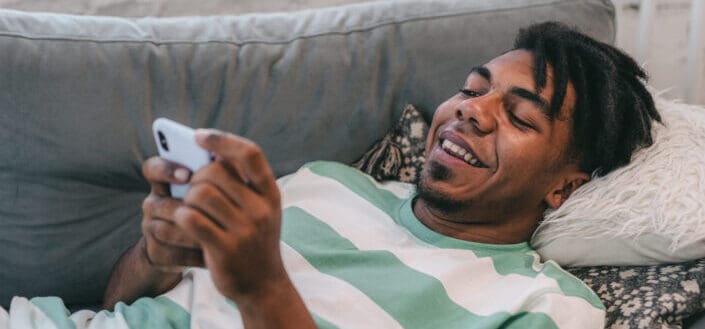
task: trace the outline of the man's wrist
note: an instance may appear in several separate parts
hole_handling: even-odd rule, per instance
[[[149,283],[147,289],[149,295],[158,295],[172,288],[180,281],[182,276],[181,271],[164,271],[164,268],[157,265],[148,256],[145,238],[143,238],[138,242],[133,251],[134,253],[138,253],[137,258],[139,263],[139,267],[142,268],[144,275]]]
[[[251,290],[246,293],[236,294],[229,294],[227,297],[233,300],[239,305],[251,305],[255,306],[269,304],[277,301],[282,296],[296,291],[292,282],[286,274],[283,276],[269,282],[256,289]]]
[[[287,275],[285,278],[278,282],[274,282],[266,288],[244,295],[237,296],[237,299],[232,299],[236,302],[246,328],[315,328],[315,325],[298,292],[290,279]]]

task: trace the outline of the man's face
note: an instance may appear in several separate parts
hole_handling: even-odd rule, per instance
[[[426,164],[421,174],[419,195],[444,213],[462,215],[469,220],[488,221],[535,213],[544,209],[544,198],[561,179],[561,174],[569,167],[564,158],[570,135],[570,117],[575,100],[574,90],[570,84],[559,116],[553,120],[549,119],[548,113],[552,94],[552,72],[549,66],[546,87],[538,94],[533,72],[533,56],[529,51],[515,50],[498,57],[483,66],[472,70],[460,92],[440,105],[435,113],[426,146]]]

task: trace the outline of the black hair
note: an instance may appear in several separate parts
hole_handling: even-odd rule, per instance
[[[572,120],[572,134],[568,149],[570,159],[576,160],[582,171],[600,176],[628,163],[634,150],[651,145],[653,141],[651,130],[652,121],[662,121],[656,109],[651,94],[644,85],[648,78],[644,70],[630,57],[618,49],[608,44],[597,41],[563,24],[555,22],[546,22],[533,25],[519,31],[514,44],[514,49],[525,49],[534,55],[534,77],[539,93],[547,84],[547,65],[552,66],[553,90],[550,109],[551,118],[555,118],[559,115],[566,93],[568,82],[571,82],[575,90],[576,97]]]

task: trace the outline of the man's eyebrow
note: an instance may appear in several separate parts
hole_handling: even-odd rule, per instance
[[[550,112],[550,108],[548,102],[539,95],[526,89],[518,87],[512,87],[509,92],[509,93],[521,98],[525,99],[537,105],[541,111],[544,116],[550,120],[551,118]]]
[[[470,74],[475,73],[479,74],[481,76],[490,82],[492,81],[492,77],[491,73],[486,67],[482,66],[476,66],[471,69]]]

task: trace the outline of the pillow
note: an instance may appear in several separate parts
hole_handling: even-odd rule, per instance
[[[684,320],[699,314],[705,311],[705,258],[701,260],[672,265],[638,266],[622,266],[578,267],[566,269],[571,273],[582,280],[597,293],[607,310],[606,328],[681,328]]]
[[[607,328],[651,328],[655,327],[682,328],[683,320],[705,312],[705,259],[701,259],[674,265],[572,267],[567,270],[590,286],[598,295],[607,309]],[[369,174],[378,180],[393,180],[417,183],[418,175],[411,177],[401,172],[410,172],[419,173],[423,165],[425,138],[411,137],[412,126],[423,126],[426,134],[428,126],[413,106],[407,105],[399,121],[382,140],[373,146],[354,166]],[[634,242],[632,238],[619,238],[600,242],[600,245],[578,246],[571,250],[581,248],[594,248],[599,256],[609,251],[620,256],[625,245],[648,246],[650,235],[642,234]],[[688,116],[688,111],[699,111],[699,109],[657,99],[660,108],[682,107],[681,115]],[[682,124],[675,124],[671,118],[677,116],[668,110],[661,110],[668,129],[680,129]],[[665,128],[656,128],[658,144],[665,139]],[[415,141],[419,145],[406,147],[399,146],[404,140]],[[661,238],[661,243],[664,247],[671,242],[666,238]],[[691,253],[696,254],[702,252],[702,248]],[[414,169],[400,170],[409,166]],[[642,158],[650,158],[646,154]],[[644,253],[642,248],[639,252]]]
[[[429,127],[422,115],[413,105],[407,103],[400,118],[383,139],[376,143],[372,148],[353,164],[354,167],[368,174],[379,181],[388,180],[393,180],[410,183],[416,183],[424,162],[425,142]]]
[[[662,115],[663,123],[653,125],[654,144],[635,153],[631,163],[603,177],[595,177],[581,187],[559,208],[554,211],[548,211],[532,238],[531,244],[544,258],[552,259],[563,265],[579,266],[594,265],[640,265],[681,262],[705,257],[705,108],[678,103],[655,96],[656,105]]]

